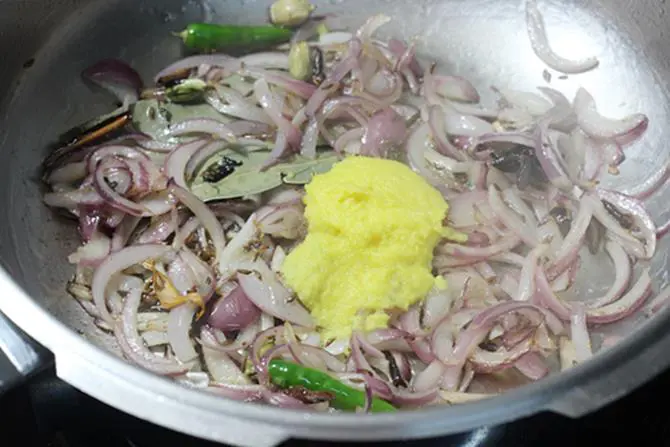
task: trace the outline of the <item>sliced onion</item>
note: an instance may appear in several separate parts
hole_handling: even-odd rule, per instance
[[[156,218],[151,225],[141,232],[135,241],[138,244],[157,244],[166,240],[177,228],[178,220],[173,218],[172,213],[167,213]]]
[[[297,409],[301,409],[305,410],[310,408],[309,406],[300,400],[286,394],[279,392],[272,392],[266,388],[262,389],[263,398],[267,404],[276,406],[282,408]]]
[[[302,137],[300,130],[283,116],[283,103],[271,92],[267,82],[261,78],[256,81],[254,85],[254,91],[256,99],[258,102],[278,128],[280,132],[284,134],[288,145],[293,148],[299,148]]]
[[[166,270],[168,278],[179,294],[184,296],[194,289],[195,285],[195,282],[193,278],[192,272],[186,262],[179,256],[178,256],[168,264]]]
[[[514,233],[529,246],[535,247],[539,244],[539,239],[536,228],[528,223],[523,221],[521,217],[515,213],[504,203],[497,187],[491,184],[488,189],[489,204],[495,214],[503,223],[508,229]]]
[[[459,193],[454,197],[449,199],[449,214],[450,226],[462,230],[469,227],[476,227],[480,224],[477,214],[483,210],[483,208],[487,208],[488,214],[492,214],[488,205],[488,199],[486,191],[468,191],[470,192]]]
[[[211,144],[206,139],[198,139],[191,142],[185,143],[177,148],[169,154],[165,161],[164,171],[168,179],[173,179],[176,184],[183,188],[187,188],[185,173],[188,162],[194,155],[206,145]]]
[[[645,131],[648,126],[648,119],[646,115],[642,114],[634,114],[619,120],[609,119],[599,114],[596,107],[594,98],[585,89],[581,88],[577,91],[574,103],[574,107],[579,125],[584,132],[590,136],[597,139],[614,139],[623,144],[628,143],[636,139]]]
[[[194,348],[189,334],[194,315],[197,307],[189,303],[185,303],[171,310],[169,315],[167,332],[170,345],[177,358],[183,363],[187,363],[196,359],[198,355]]]
[[[216,285],[216,279],[214,271],[208,264],[186,247],[182,247],[179,256],[189,268],[196,290],[206,304],[214,294]]]
[[[208,390],[218,395],[234,400],[248,402],[253,402],[263,400],[263,394],[264,386],[255,384],[249,385],[240,385],[224,384],[214,383]]]
[[[479,94],[472,84],[466,79],[458,76],[449,76],[433,75],[432,78],[434,85],[435,92],[448,99],[459,101],[476,103],[480,101],[480,97]]]
[[[537,6],[537,0],[527,0],[526,7],[527,32],[534,52],[547,66],[562,73],[575,74],[586,72],[598,66],[599,62],[597,58],[591,57],[580,60],[572,60],[566,59],[560,56],[553,51],[550,46],[547,38],[544,20]]]
[[[603,324],[610,323],[621,320],[631,314],[644,304],[645,301],[651,292],[651,278],[649,274],[649,269],[645,269],[642,273],[637,281],[625,295],[618,300],[612,303],[599,308],[586,310],[586,316],[588,324]],[[557,316],[566,321],[570,320],[570,310],[567,304],[555,295],[551,289],[545,276],[540,268],[536,280],[538,285],[537,296],[538,302],[550,310]]]
[[[404,142],[407,135],[406,125],[404,119],[391,108],[385,108],[375,113],[370,119],[363,135],[361,153],[365,155],[370,155],[385,156],[392,147],[400,146]]]
[[[445,265],[459,266],[473,264],[478,262],[485,261],[498,254],[509,251],[516,247],[522,241],[515,235],[506,235],[497,242],[491,245],[482,247],[472,247],[447,243],[437,249],[458,259],[451,264],[447,263]]]
[[[242,65],[269,69],[289,70],[288,54],[282,52],[259,52],[245,55],[239,58]]]
[[[229,293],[218,300],[213,307],[209,315],[208,320],[210,325],[224,331],[231,331],[243,329],[255,321],[260,317],[261,313],[260,309],[253,304],[246,295],[241,287],[239,285]]]
[[[650,253],[649,248],[655,249],[655,243],[646,246],[626,229],[622,227],[618,220],[609,213],[603,204],[600,198],[593,194],[588,194],[582,197],[581,201],[590,203],[593,209],[593,216],[610,232],[609,236],[619,242],[631,254],[635,257],[644,259],[648,259]],[[617,208],[633,211],[635,217],[638,223],[642,222],[643,226],[642,231],[647,233],[644,238],[648,237],[648,228],[643,228],[650,225],[645,216],[646,212],[637,213],[636,205],[620,197],[614,196],[610,197],[618,203]]]
[[[531,352],[526,354],[516,362],[515,367],[525,376],[532,380],[538,380],[548,375],[550,371],[542,357],[537,353]]]
[[[365,81],[365,91],[378,98],[381,97],[385,97],[391,95],[397,87],[396,83],[399,82],[395,75],[396,74],[387,69],[383,68],[374,73],[367,79]]]
[[[572,107],[570,102],[565,95],[558,90],[552,88],[540,86],[536,88],[550,99],[553,103],[555,107],[566,110],[571,110]]]
[[[643,259],[650,259],[654,256],[656,249],[656,227],[653,220],[644,206],[639,200],[619,192],[599,188],[595,191],[601,200],[605,200],[613,205],[623,212],[630,214],[635,217],[641,233],[645,240],[644,249],[645,254]]]
[[[567,174],[565,167],[565,163],[554,142],[548,135],[547,122],[540,124],[536,130],[535,135],[536,141],[534,147],[536,157],[540,164],[547,178],[553,185],[562,190],[569,191],[575,186]]]
[[[546,253],[548,248],[546,244],[540,244],[529,252],[523,264],[519,280],[518,290],[515,295],[511,295],[513,299],[519,301],[530,301],[535,292],[535,280],[539,266],[537,266],[542,256]]]
[[[104,59],[87,68],[82,72],[82,76],[86,79],[95,83],[115,95],[119,102],[125,105],[128,105],[137,101],[143,85],[142,81],[138,73],[134,69],[124,62],[116,59]]]
[[[397,69],[402,70],[405,65],[410,69],[414,76],[418,77],[422,75],[422,69],[414,54],[413,46],[406,46],[405,43],[400,40],[392,38],[388,42],[388,49],[393,53],[397,60]]]
[[[350,341],[350,346],[351,350],[350,361],[352,361],[356,372],[363,373],[371,374],[376,376],[376,373],[366,358],[361,346],[361,338],[356,334],[352,334]]]
[[[83,266],[96,266],[108,256],[111,250],[111,240],[106,236],[96,231],[88,242],[78,248],[75,252],[68,256],[68,262],[75,264],[79,264]]]
[[[385,381],[373,375],[364,372],[361,375],[366,387],[370,389],[373,395],[377,396],[385,400],[391,400],[394,392],[390,385]]]
[[[500,331],[506,331],[501,335],[502,339],[502,346],[506,350],[512,350],[520,344],[527,341],[532,342],[533,346],[529,346],[529,348],[539,344],[536,341],[536,340],[541,324],[536,321],[527,321],[523,320],[519,323],[519,318],[514,315],[510,315],[502,320],[501,324]]]
[[[240,75],[253,77],[257,79],[263,79],[269,83],[277,86],[288,92],[306,100],[310,98],[315,92],[317,88],[312,84],[292,78],[290,75],[277,71],[270,71],[252,67],[248,67],[241,71]]]
[[[333,145],[335,151],[341,154],[355,154],[360,153],[362,144],[361,141],[366,129],[362,128],[354,128],[342,134]]]
[[[548,277],[553,280],[568,269],[577,259],[581,247],[593,215],[593,208],[592,203],[586,200],[581,200],[577,216],[573,219],[571,227],[560,248],[547,272]]]
[[[95,170],[95,176],[94,183],[96,190],[101,197],[105,200],[107,204],[114,208],[134,216],[140,216],[149,211],[141,205],[123,196],[115,191],[108,182],[105,177],[105,171],[111,166],[110,163],[115,163],[114,159],[109,158],[102,161]]]
[[[365,337],[368,343],[377,349],[383,351],[412,352],[408,342],[414,340],[414,336],[408,332],[397,329],[382,329],[370,332]]]
[[[577,303],[572,304],[572,311],[570,320],[571,324],[571,339],[575,348],[576,358],[577,362],[584,362],[593,356],[590,338],[587,326],[586,312],[582,303],[577,302]]]
[[[180,60],[166,67],[157,74],[154,79],[154,82],[158,82],[162,78],[177,72],[184,70],[198,67],[202,65],[212,66],[224,68],[231,72],[237,71],[241,65],[235,58],[224,54],[211,54],[207,55],[195,55]]]
[[[214,140],[202,146],[191,156],[186,165],[184,172],[185,181],[189,182],[193,180],[198,169],[209,159],[216,154],[222,151],[230,145],[222,140]],[[240,145],[245,145],[245,140],[240,140],[235,144]]]
[[[371,410],[374,397],[373,392],[371,387],[366,384],[365,387],[365,402],[362,412],[368,414]]]
[[[205,98],[208,103],[220,113],[242,119],[264,123],[272,126],[274,123],[266,113],[248,100],[238,92],[232,89],[220,86],[215,91],[211,91],[206,94]]]
[[[538,269],[537,272],[536,282],[537,286],[537,292],[534,297],[533,301],[551,311],[564,321],[569,321],[570,317],[570,313],[563,301],[555,295],[549,283],[545,274],[542,269]]]
[[[423,336],[424,332],[421,327],[420,316],[420,308],[417,304],[408,309],[408,311],[401,315],[398,319],[398,324],[401,329],[412,335],[417,336]]]
[[[475,348],[469,360],[476,372],[485,373],[491,373],[503,370],[513,366],[525,355],[531,350],[533,342],[531,338],[527,338],[509,350],[502,348],[494,352],[489,352],[479,348]]]
[[[438,389],[436,388],[431,389],[419,392],[415,392],[407,390],[399,389],[393,390],[393,396],[391,400],[391,403],[397,406],[404,407],[419,407],[433,403],[438,396]]]
[[[127,277],[122,283],[127,284],[124,288],[127,293],[123,307],[120,321],[113,324],[115,336],[123,353],[131,360],[146,369],[159,374],[172,375],[182,374],[190,369],[191,365],[179,363],[178,361],[156,356],[145,345],[138,332],[137,325],[137,312],[140,304],[143,284],[139,278]]]
[[[142,338],[148,347],[153,347],[157,346],[166,345],[169,343],[168,338],[166,332],[152,331],[147,331],[142,333]]]
[[[447,362],[452,355],[454,343],[453,329],[451,319],[445,318],[434,330],[431,337],[432,351],[436,358],[441,362]]]
[[[166,190],[158,192],[154,193],[148,195],[138,202],[141,207],[146,210],[142,215],[144,217],[150,217],[162,215],[171,211],[175,205],[174,201]]]
[[[162,312],[142,312],[137,315],[137,326],[139,331],[150,331],[167,332],[167,327],[168,313]]]
[[[268,373],[268,363],[273,354],[271,351],[277,352],[277,348],[288,350],[287,345],[283,344],[285,340],[284,336],[285,330],[284,325],[270,328],[257,334],[251,346],[250,358],[259,377],[259,382],[263,382],[267,379]],[[274,347],[262,354],[261,352],[268,342],[274,338],[275,347]]]
[[[508,143],[525,146],[526,147],[535,147],[536,141],[533,135],[522,132],[505,132],[501,133],[489,133],[478,136],[473,147],[474,148],[484,144],[499,143]]]
[[[462,161],[466,159],[465,155],[449,141],[445,124],[446,120],[444,111],[442,107],[436,105],[434,106],[430,106],[428,112],[429,114],[428,123],[431,133],[436,144],[436,149],[442,154],[453,159]]]
[[[256,339],[260,331],[260,325],[258,321],[249,325],[244,330],[243,329],[232,343],[225,343],[221,342],[215,343],[210,343],[212,341],[198,340],[200,344],[214,350],[232,355],[236,352],[247,349]],[[211,328],[203,327],[203,330],[207,329],[211,331]],[[218,340],[217,336],[214,334],[212,335]]]
[[[54,170],[48,175],[47,180],[48,184],[67,183],[73,183],[85,177],[87,173],[87,166],[85,161],[79,161],[66,164]]]
[[[367,340],[367,338],[359,331],[355,331],[353,336],[356,337],[361,350],[366,354],[374,358],[381,359],[385,359],[385,355],[380,350]]]
[[[438,360],[434,360],[422,371],[415,376],[412,386],[413,390],[417,392],[423,392],[434,389],[438,386],[441,381],[443,375],[446,368],[445,364]]]
[[[510,274],[503,275],[498,284],[500,291],[507,295],[505,298],[509,298],[514,299],[519,293],[519,289],[520,289],[518,280]],[[498,293],[495,295],[499,295]]]
[[[587,320],[589,324],[604,324],[618,321],[630,315],[643,305],[648,296],[650,295],[652,283],[648,267],[641,274],[637,281],[625,295],[618,300],[605,306],[595,309],[587,309]]]
[[[436,327],[437,324],[448,314],[451,309],[453,298],[452,294],[447,290],[440,290],[432,289],[423,301],[423,314],[422,325],[429,330]]]
[[[230,128],[228,123],[216,119],[208,118],[195,118],[193,119],[188,119],[171,125],[168,131],[167,135],[171,137],[193,134],[202,134],[209,135],[231,142],[236,142],[236,137],[235,132]]]
[[[479,393],[465,392],[465,390],[460,390],[457,392],[453,392],[441,390],[440,392],[440,396],[443,400],[449,404],[458,404],[471,402],[489,398],[495,396],[495,394],[485,394]]]
[[[391,21],[391,19],[388,15],[382,14],[376,14],[376,15],[369,17],[366,21],[356,32],[356,36],[365,46],[368,51],[372,48],[376,48],[371,40],[372,36],[378,29]]]
[[[316,94],[312,96],[308,102],[308,106],[316,100],[316,103],[312,106],[315,111],[326,98],[321,98],[318,92],[320,91],[325,92],[333,86],[338,84],[350,73],[354,70],[360,69],[360,63],[359,59],[362,53],[362,43],[360,39],[354,36],[349,42],[347,54],[345,56],[341,61],[334,66],[318,90]]]
[[[490,123],[482,119],[475,116],[461,114],[448,108],[445,111],[445,128],[447,133],[453,135],[476,137],[487,134],[492,133],[494,130]]]
[[[126,245],[130,238],[132,234],[135,230],[141,219],[141,217],[125,216],[120,225],[116,229],[113,234],[111,242],[110,251],[116,252],[121,249]]]
[[[138,146],[145,150],[158,153],[169,153],[179,144],[176,143],[154,140],[149,135],[142,133],[131,133],[120,136],[106,143],[110,145],[114,144],[131,143],[136,146]]]
[[[63,192],[52,192],[44,194],[43,200],[46,205],[52,207],[66,208],[71,210],[76,208],[80,205],[101,205],[105,203],[105,201],[98,192],[91,188],[81,188],[83,189]]]
[[[457,112],[464,115],[471,115],[477,117],[493,120],[497,118],[500,112],[499,108],[486,107],[468,103],[464,103],[452,101],[453,102],[449,102],[449,106]]]
[[[289,293],[279,282],[268,277],[271,273],[264,275],[263,281],[259,280],[255,275],[251,274],[246,275],[238,274],[237,278],[240,285],[249,299],[263,311],[283,320],[303,326],[308,327],[314,327],[314,323],[309,312],[296,301],[292,299]]]
[[[554,105],[538,94],[529,92],[507,89],[500,89],[496,88],[495,90],[503,97],[506,102],[515,107],[525,110],[533,116],[542,116],[549,112],[549,111]]]
[[[561,367],[561,371],[564,371],[576,365],[577,364],[575,348],[574,345],[570,339],[566,337],[561,337],[559,340],[559,355]]]
[[[319,135],[319,129],[318,122],[315,118],[311,118],[303,134],[303,135],[300,147],[300,154],[305,157],[312,159],[316,158],[316,149],[318,141]]]
[[[614,265],[615,273],[614,281],[605,295],[587,303],[588,308],[598,308],[612,303],[619,299],[625,292],[629,286],[633,271],[631,261],[628,255],[621,245],[613,241],[607,241],[605,245],[605,249],[612,260]]]
[[[108,324],[113,325],[113,320],[107,308],[106,299],[106,292],[107,286],[114,275],[131,266],[142,263],[148,259],[160,258],[166,255],[172,250],[171,247],[160,245],[144,245],[140,246],[133,246],[125,248],[108,256],[98,267],[95,272],[92,280],[91,289],[94,301],[102,319]]]
[[[127,193],[134,196],[141,196],[149,192],[152,186],[149,172],[146,169],[144,164],[136,160],[127,160],[123,162],[127,167],[131,177],[132,183],[132,188]],[[114,180],[108,177],[108,180]]]
[[[212,241],[215,250],[217,262],[219,260],[219,271],[223,271],[224,266],[221,264],[223,261],[223,252],[226,243],[223,228],[214,214],[205,203],[189,191],[178,186],[171,182],[169,186],[169,191],[182,203],[189,208],[207,231]]]
[[[435,152],[430,148],[431,142],[429,125],[424,123],[416,126],[407,139],[405,149],[407,152],[407,161],[410,167],[421,176],[429,183],[440,190],[450,181],[447,177],[439,175],[435,170],[429,168],[429,162],[426,156],[430,151]],[[355,142],[351,144],[355,146]]]
[[[543,319],[544,315],[540,309],[536,306],[528,303],[518,302],[505,302],[488,307],[475,316],[467,328],[459,333],[454,349],[452,358],[447,363],[453,366],[462,366],[467,358],[471,353],[485,338],[491,330],[496,321],[502,316],[509,313],[519,311],[525,311],[530,312]]]
[[[220,383],[242,385],[251,383],[249,379],[240,369],[230,357],[229,355],[223,352],[209,348],[207,344],[216,344],[216,338],[207,330],[204,327],[201,331],[201,339],[205,342],[202,346],[202,351],[203,357],[207,371],[215,382]]]
[[[455,176],[458,174],[464,174],[469,176],[477,189],[481,189],[480,187],[486,180],[487,169],[484,163],[467,161],[459,161],[441,154],[429,147],[426,147],[423,154],[417,154],[424,158],[432,167],[441,173],[447,174],[450,176]],[[459,154],[459,159],[468,158],[463,154]],[[483,165],[483,170],[479,170]],[[483,176],[485,179],[478,178]]]
[[[151,159],[145,154],[139,150],[139,149],[127,146],[114,144],[109,144],[100,147],[94,151],[88,154],[86,160],[89,173],[93,173],[100,162],[107,157],[117,157],[125,159],[140,160],[144,162],[146,166],[151,163]]]

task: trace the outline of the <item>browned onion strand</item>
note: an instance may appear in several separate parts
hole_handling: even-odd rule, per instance
[[[373,33],[390,19],[382,15],[372,17],[354,34],[339,32],[320,36],[316,45],[323,51],[325,68],[320,86],[290,78],[286,51],[257,53],[238,58],[222,54],[188,57],[159,72],[156,81],[182,69],[215,87],[205,98],[222,119],[194,118],[171,126],[170,135],[197,135],[183,142],[162,142],[134,132],[98,145],[78,149],[64,148],[48,159],[46,180],[52,190],[44,198],[46,205],[65,209],[78,218],[83,245],[68,258],[78,269],[68,289],[102,329],[113,333],[125,358],[155,373],[176,376],[179,382],[237,400],[309,410],[328,411],[328,402],[314,403],[275,389],[269,385],[268,362],[279,357],[327,372],[365,393],[367,412],[375,395],[403,408],[481,399],[498,392],[486,386],[489,374],[522,376],[526,382],[542,379],[557,359],[563,370],[591,357],[600,346],[592,326],[617,322],[644,305],[652,290],[649,268],[635,266],[654,257],[656,241],[668,231],[668,223],[657,229],[643,202],[662,187],[670,175],[668,165],[631,195],[601,188],[595,180],[618,171],[625,150],[644,133],[649,119],[640,113],[616,120],[599,115],[594,97],[581,88],[573,102],[554,89],[542,87],[533,93],[494,88],[501,101],[494,107],[481,106],[479,92],[467,79],[416,60],[416,42],[377,41]],[[393,310],[390,327],[368,333],[354,332],[350,340],[323,340],[309,313],[284,285],[278,272],[285,257],[306,233],[301,188],[285,186],[253,197],[206,204],[188,190],[196,168],[231,142],[259,142],[273,148],[263,168],[298,154],[314,158],[320,139],[341,155],[401,158],[450,200],[449,225],[468,235],[465,244],[443,239],[435,249],[434,270],[448,281],[445,290],[432,290],[424,300],[403,311]],[[604,242],[591,244],[594,252],[611,260],[615,280],[603,296],[573,304],[574,283],[595,230]],[[571,61],[556,55],[548,46],[537,7],[529,1],[529,28],[535,51],[548,64],[572,73],[592,68],[597,61]],[[134,71],[115,62],[113,74],[103,72],[109,61],[89,71],[101,85],[108,80],[125,88],[110,89],[127,102],[136,100]],[[665,288],[646,310],[651,315],[667,303],[670,292]]]

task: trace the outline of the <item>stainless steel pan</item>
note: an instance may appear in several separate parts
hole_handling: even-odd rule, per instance
[[[632,390],[670,365],[670,338],[667,312],[649,321],[637,317],[638,329],[620,343],[585,364],[497,398],[476,403],[404,413],[368,416],[310,414],[234,402],[184,388],[125,363],[118,355],[111,339],[96,329],[76,303],[66,295],[64,285],[71,272],[64,258],[74,247],[75,231],[42,205],[35,173],[47,146],[59,132],[107,109],[79,80],[80,69],[103,57],[120,57],[132,63],[147,79],[165,64],[180,57],[180,44],[169,34],[193,20],[219,20],[229,22],[251,22],[264,20],[268,1],[253,0],[0,0],[0,129],[0,205],[5,215],[0,224],[0,309],[20,327],[54,354],[58,376],[85,392],[113,406],[160,425],[208,439],[249,446],[275,445],[290,436],[347,440],[414,438],[451,433],[516,419],[532,413],[551,410],[574,418],[596,409]],[[582,84],[599,99],[603,113],[615,115],[642,110],[652,121],[647,135],[630,155],[616,186],[626,189],[640,183],[668,158],[670,107],[670,15],[666,14],[665,0],[548,0],[540,2],[548,24],[550,39],[559,51],[580,56],[597,53],[602,63],[598,71],[551,82],[570,96]],[[331,0],[318,3],[320,10],[338,13],[346,24],[359,25],[369,13],[384,11],[396,19],[389,31],[405,37],[420,36],[422,52],[439,58],[446,68],[475,80],[483,88],[493,83],[528,89],[542,83],[542,64],[532,53],[526,36],[522,0],[419,0],[412,2],[389,0]],[[0,346],[9,358],[0,360],[0,387],[40,366],[41,352],[23,343],[4,319],[0,319]],[[668,246],[665,240],[653,265],[657,286],[667,281]],[[666,188],[650,203],[651,210],[661,224],[670,217],[667,206],[670,190]],[[594,264],[581,285],[593,289],[607,285],[608,277]],[[617,327],[620,333],[629,332],[634,324]]]

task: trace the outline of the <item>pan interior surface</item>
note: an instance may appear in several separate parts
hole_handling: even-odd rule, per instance
[[[65,260],[78,244],[74,223],[57,216],[42,204],[38,168],[47,148],[61,132],[94,116],[110,111],[115,106],[106,95],[93,91],[80,80],[80,71],[99,59],[114,57],[128,61],[147,81],[164,66],[184,55],[179,40],[170,34],[191,22],[259,23],[265,21],[268,1],[161,0],[35,3],[30,14],[42,16],[48,8],[53,16],[33,24],[25,13],[25,29],[34,24],[34,34],[24,43],[3,49],[15,70],[1,75],[4,85],[12,85],[2,103],[4,161],[0,166],[0,193],[6,216],[0,223],[1,262],[14,279],[51,314],[92,342],[109,350],[116,350],[112,338],[95,327],[91,319],[65,291],[65,285],[75,269]],[[363,2],[333,0],[317,3],[319,11],[336,13],[343,26],[355,29],[371,14],[382,12],[393,18],[382,34],[416,40],[423,60],[437,60],[439,72],[459,75],[470,79],[483,95],[483,103],[494,101],[493,93],[486,95],[492,85],[530,91],[539,86],[551,86],[572,98],[579,87],[584,87],[594,95],[602,115],[618,117],[637,112],[647,113],[651,123],[645,136],[627,152],[619,177],[608,177],[608,184],[624,192],[632,192],[668,161],[667,142],[670,138],[670,97],[666,80],[670,74],[670,57],[662,52],[670,47],[670,37],[665,33],[664,9],[643,8],[642,2],[612,1],[541,1],[550,41],[557,52],[576,59],[597,54],[601,65],[594,71],[561,79],[555,72],[549,85],[543,76],[544,64],[533,54],[526,32],[523,0],[455,0],[406,2],[391,0],[367,0]],[[606,291],[613,277],[610,262],[584,259],[577,291],[587,297]],[[667,240],[662,241],[651,267],[656,291],[668,282]],[[658,225],[670,220],[670,211],[666,205],[670,189],[664,188],[647,202]],[[642,315],[610,329],[621,335],[646,318]]]

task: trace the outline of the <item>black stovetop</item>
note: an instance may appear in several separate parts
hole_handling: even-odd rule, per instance
[[[0,444],[4,447],[16,446],[45,447],[207,447],[218,445],[173,432],[117,411],[77,391],[55,378],[52,372],[47,371],[24,385],[11,391],[0,398]],[[508,447],[564,447],[604,445],[633,445],[637,447],[670,445],[670,415],[666,403],[670,393],[670,370],[628,396],[597,412],[577,420],[572,420],[553,414],[541,414],[502,426],[485,428],[461,435],[427,440],[403,442],[402,446],[413,447]],[[334,446],[343,444],[296,440],[284,442],[281,447]],[[369,443],[365,445],[392,447],[401,443]]]

